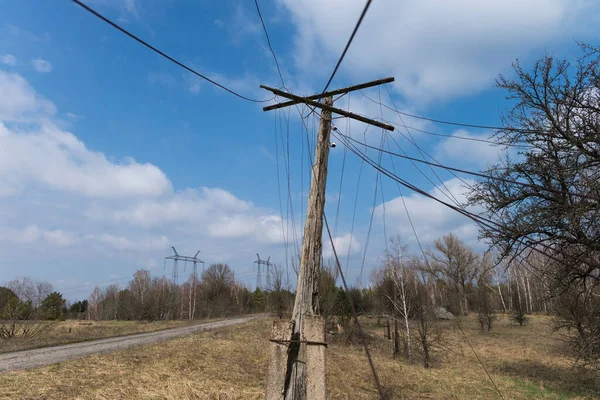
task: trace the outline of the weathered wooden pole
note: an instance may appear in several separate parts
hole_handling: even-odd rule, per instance
[[[302,254],[292,317],[290,321],[274,321],[271,334],[271,348],[267,379],[267,400],[321,400],[326,398],[325,341],[325,321],[319,314],[318,290],[321,265],[325,197],[331,129],[332,113],[340,115],[392,131],[393,126],[333,107],[333,94],[341,94],[394,81],[394,78],[386,78],[362,84],[307,97],[303,97],[264,85],[260,87],[291,101],[263,107],[267,111],[302,103],[321,110],[321,116],[313,166],[302,249]]]
[[[301,340],[301,334],[303,327],[303,320],[306,315],[319,315],[318,290],[320,270],[321,266],[323,219],[331,128],[331,111],[323,110],[320,121],[314,160],[302,248],[302,255],[297,283],[296,296],[292,316],[294,324],[292,336],[293,340]],[[305,364],[307,343],[292,343],[288,360],[289,368],[287,372],[285,400],[292,400],[306,399],[306,377],[307,369]],[[333,102],[332,97],[327,97],[322,100],[324,105],[332,106]],[[325,389],[323,376],[323,390]]]

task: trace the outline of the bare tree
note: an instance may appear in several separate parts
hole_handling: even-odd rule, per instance
[[[118,315],[119,301],[119,294],[120,290],[118,284],[112,284],[105,288],[102,292],[101,300],[102,304],[102,311],[101,318],[105,320],[116,320]]]
[[[506,158],[485,172],[491,178],[482,178],[473,188],[469,202],[484,207],[496,224],[482,230],[482,235],[500,249],[505,257],[520,254],[528,247],[536,247],[561,263],[562,278],[576,284],[586,278],[595,284],[600,284],[600,239],[598,223],[600,212],[600,147],[598,139],[600,132],[600,49],[582,45],[584,54],[574,67],[568,60],[556,60],[551,56],[545,56],[536,62],[530,71],[525,71],[518,61],[514,63],[515,80],[500,76],[496,85],[508,92],[508,98],[514,100],[514,106],[504,118],[504,128],[497,133],[498,140],[506,144],[518,144],[526,147],[516,159]]]
[[[43,319],[41,307],[43,301],[52,291],[52,285],[47,282],[36,282],[29,278],[24,277],[12,280],[6,283],[2,302],[0,305],[0,338],[8,338],[16,336],[33,337],[38,335],[48,328],[49,324]]]
[[[283,268],[280,264],[275,264],[272,266],[269,285],[269,291],[268,295],[270,299],[270,305],[272,309],[280,319],[282,319],[285,311],[288,309],[290,301],[289,284],[285,276]]]
[[[450,233],[442,238],[435,241],[434,244],[435,251],[429,251],[428,257],[429,261],[426,266],[426,271],[440,281],[444,281],[458,288],[460,299],[460,310],[462,314],[467,315],[469,310],[468,297],[471,291],[472,284],[478,273],[479,269],[479,257],[468,247],[457,238],[454,234]]]
[[[504,313],[508,312],[508,309],[503,296],[501,285],[502,280],[502,276],[504,275],[503,271],[501,271],[502,267],[501,263],[497,262],[493,270],[494,272],[494,278],[496,286],[502,305]]]
[[[209,266],[202,275],[202,283],[209,306],[217,315],[221,315],[227,312],[227,304],[229,300],[229,296],[234,283],[234,274],[228,264],[218,263]]]
[[[102,296],[100,288],[97,285],[90,296],[88,303],[88,319],[93,320],[100,320],[102,317]]]
[[[391,249],[387,250],[386,258],[385,273],[390,280],[393,288],[391,293],[384,294],[391,304],[393,308],[394,320],[396,315],[400,316],[404,322],[405,338],[405,347],[408,360],[412,363],[412,350],[410,320],[412,319],[414,294],[410,288],[415,286],[410,284],[415,278],[406,265],[407,259],[406,254],[407,246],[402,243],[400,237],[391,238]]]
[[[495,222],[481,230],[482,236],[500,249],[505,257],[525,259],[528,268],[513,270],[511,284],[513,291],[515,315],[520,319],[527,313],[540,307],[550,309],[546,299],[554,297],[551,302],[557,315],[556,328],[566,332],[578,332],[573,336],[579,344],[571,347],[575,358],[590,364],[600,364],[600,353],[590,344],[597,343],[600,332],[597,322],[598,308],[595,304],[600,286],[600,122],[600,48],[581,44],[581,57],[575,62],[555,59],[547,55],[536,61],[528,71],[518,61],[514,63],[515,79],[499,76],[497,86],[505,90],[514,105],[503,118],[503,128],[496,133],[497,139],[505,144],[523,146],[518,158],[508,156],[485,171],[489,178],[480,179],[473,187],[470,197],[471,204],[484,207],[487,217]],[[544,253],[546,260],[540,264],[528,254],[531,250]],[[539,289],[542,281],[546,289]]]
[[[441,341],[441,331],[436,321],[433,304],[429,292],[429,286],[425,280],[415,279],[414,284],[416,289],[413,301],[414,317],[416,321],[416,330],[418,341],[417,349],[422,358],[424,368],[429,368],[431,365],[432,351]]]
[[[134,278],[130,281],[128,286],[133,295],[135,299],[135,308],[137,319],[142,319],[144,316],[144,311],[147,306],[148,296],[150,290],[151,280],[150,271],[146,270],[139,270],[134,273]]]

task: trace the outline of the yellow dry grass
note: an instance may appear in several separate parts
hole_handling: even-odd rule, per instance
[[[8,339],[0,339],[0,353],[16,351],[85,341],[154,331],[185,326],[190,324],[190,321],[157,321],[153,322],[137,321],[97,321],[75,320],[68,320],[66,321],[56,322],[50,323],[48,330],[43,332],[38,336],[33,338],[26,338],[16,337]],[[205,322],[196,320],[194,324]]]
[[[11,372],[0,375],[0,399],[263,399],[268,359],[270,321],[265,319],[213,332],[206,332],[154,345],[119,351],[111,354],[94,356],[28,371]],[[505,399],[600,399],[600,384],[598,376],[573,369],[570,361],[556,352],[556,343],[544,317],[534,317],[526,327],[515,326],[506,321],[499,321],[491,333],[481,334],[472,318],[463,320],[461,324],[469,340],[484,363]],[[495,399],[499,397],[471,350],[453,324],[447,326],[445,350],[436,352],[433,367],[427,370],[416,364],[409,364],[402,358],[395,359],[389,354],[387,341],[382,338],[382,328],[376,326],[376,319],[365,320],[365,325],[380,337],[371,345],[377,370],[390,398],[405,399]],[[366,359],[360,347],[333,343],[327,349],[327,383],[329,399],[375,399],[377,395]]]

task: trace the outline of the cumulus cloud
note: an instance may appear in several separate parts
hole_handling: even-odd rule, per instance
[[[16,57],[11,54],[7,54],[9,53],[0,55],[0,63],[5,64],[3,65],[13,66],[15,65],[17,61]]]
[[[51,124],[44,124],[36,129],[24,132],[10,129],[0,124],[0,176],[7,182],[13,183],[15,189],[24,188],[31,184],[43,184],[49,188],[67,191],[79,195],[110,198],[133,196],[156,196],[171,190],[171,183],[162,171],[154,165],[137,163],[133,160],[127,160],[118,164],[109,161],[104,154],[90,150],[77,137]]]
[[[282,244],[284,232],[280,216],[270,210],[263,209],[223,188],[204,187],[175,190],[170,180],[160,168],[150,163],[140,163],[131,157],[117,162],[101,152],[92,150],[74,134],[64,129],[65,124],[57,118],[56,107],[33,89],[22,76],[0,71],[0,92],[8,96],[0,96],[0,195],[2,199],[0,236],[0,280],[12,278],[13,269],[1,267],[20,262],[22,274],[44,276],[38,265],[40,256],[61,266],[59,275],[51,278],[96,279],[101,282],[110,273],[129,274],[139,267],[160,265],[169,246],[174,245],[183,251],[196,251],[200,247],[207,262],[245,259],[245,254],[254,255],[258,248],[273,249]],[[27,256],[27,260],[17,260],[10,257],[16,251]],[[89,278],[89,268],[93,265],[98,276]],[[73,121],[78,117],[61,114]]]
[[[32,64],[35,70],[42,73],[46,73],[51,72],[53,67],[52,67],[51,63],[45,60],[39,58],[37,59],[32,60]]]
[[[108,245],[118,250],[149,250],[147,251],[165,250],[170,245],[169,239],[165,236],[141,238],[137,240],[133,240],[123,236],[116,236],[105,233],[97,236],[93,235],[87,236],[88,239],[95,240]]]
[[[506,147],[494,145],[490,143],[478,141],[479,139],[490,140],[490,136],[485,134],[475,135],[461,129],[452,134],[453,138],[449,138],[441,141],[436,145],[435,152],[436,159],[443,162],[450,161],[457,165],[471,165],[480,168],[484,168],[489,165],[496,164],[506,151]],[[465,140],[461,138],[474,139],[476,140]]]
[[[108,220],[118,223],[146,229],[150,228],[154,229],[168,225],[174,225],[187,229],[195,230],[197,226],[202,226],[204,230],[203,234],[215,239],[245,239],[249,238],[259,243],[277,244],[283,242],[283,233],[280,216],[268,211],[260,209],[250,202],[240,199],[231,193],[221,188],[213,188],[203,187],[199,189],[189,189],[152,200],[142,200],[134,202],[131,206],[111,207],[93,205],[86,211],[86,215],[90,218],[97,221],[104,221]]]
[[[406,215],[404,204],[405,203],[421,242],[426,245],[450,232],[457,234],[460,238],[466,241],[468,245],[481,247],[477,239],[478,228],[473,221],[442,204],[419,194],[413,194],[395,198],[377,206],[375,211],[380,219],[385,208],[386,222],[389,234],[399,234],[409,245],[416,245],[416,240],[409,221]],[[465,184],[471,185],[475,181],[468,179],[464,179],[465,183],[455,178],[444,182],[445,186],[460,204],[466,204],[468,189]],[[445,188],[433,188],[429,193],[439,199],[452,204],[444,194]],[[467,208],[467,210],[476,214],[483,210],[473,208]]]
[[[0,232],[0,241],[10,242],[18,244],[33,245],[41,242],[45,242],[51,245],[61,247],[68,247],[73,245],[79,240],[75,234],[58,229],[56,230],[47,230],[41,229],[35,224],[31,224],[23,228],[5,227]]]
[[[23,77],[17,74],[8,73],[4,71],[0,70],[0,92],[3,96],[0,96],[0,122],[21,122],[34,119],[37,120],[55,115],[56,109],[54,105],[35,92],[35,91]]]
[[[338,257],[344,257],[350,255],[357,254],[360,250],[360,245],[356,238],[349,233],[333,238],[333,241]],[[323,257],[326,258],[333,257],[334,255],[331,244],[331,243],[328,239],[323,241]]]
[[[410,0],[406,1],[383,0],[373,3],[345,59],[343,69],[354,77],[367,74],[371,76],[394,75],[396,79],[395,88],[412,102],[466,95],[489,86],[497,73],[508,68],[515,57],[527,56],[532,47],[541,46],[561,38],[571,38],[575,33],[582,32],[582,19],[591,19],[597,6],[588,1],[554,0],[512,0],[498,1],[461,0],[450,2],[442,2],[435,0]],[[342,50],[364,5],[364,1],[328,0],[278,0],[290,13],[296,28],[295,46],[296,64],[301,69],[327,74],[328,70],[319,71],[314,59],[332,61],[319,64],[330,65]]]

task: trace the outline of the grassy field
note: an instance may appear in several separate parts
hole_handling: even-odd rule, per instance
[[[263,399],[268,358],[268,337],[271,321],[264,319],[239,326],[194,335],[155,345],[124,350],[112,354],[94,356],[33,370],[0,374],[0,399]],[[479,333],[473,316],[460,322],[464,332],[488,370],[504,399],[600,399],[600,381],[598,376],[572,368],[572,364],[558,352],[556,339],[552,337],[546,317],[533,317],[528,326],[518,327],[505,320],[499,321],[491,333]],[[376,319],[369,319],[364,322],[377,336],[371,343],[375,364],[390,399],[493,399],[500,398],[467,343],[453,324],[447,327],[443,349],[435,352],[432,369],[424,369],[418,364],[409,364],[402,358],[394,359],[389,352],[389,342],[382,337],[383,329],[376,326]],[[377,394],[364,353],[358,346],[338,344],[332,340],[327,350],[327,385],[330,399],[375,399]]]
[[[113,337],[179,327],[190,325],[190,321],[161,321],[151,322],[129,321],[97,321],[75,320],[69,320],[54,323],[50,325],[49,331],[45,332],[38,337],[30,338],[23,338],[17,337],[9,339],[0,339],[0,353],[50,346]],[[194,324],[200,323],[204,321],[195,320]]]

